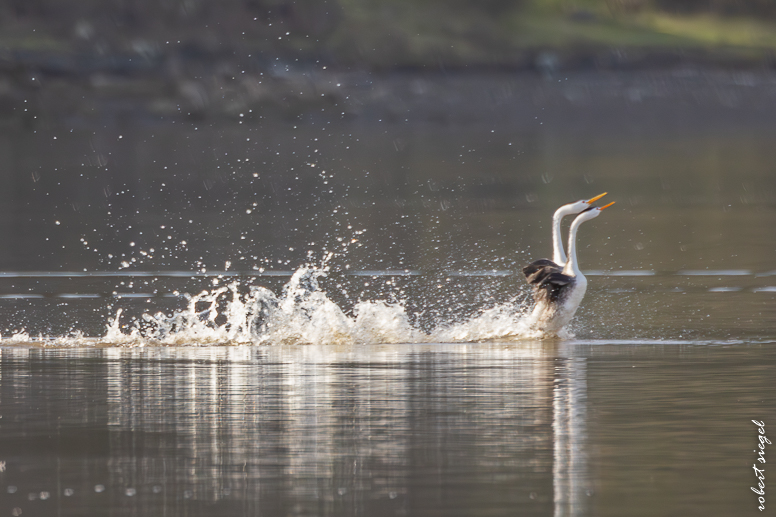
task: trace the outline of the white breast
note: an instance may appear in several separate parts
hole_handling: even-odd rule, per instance
[[[580,274],[575,277],[574,285],[569,286],[569,290],[562,299],[555,303],[549,303],[541,302],[536,305],[529,318],[529,324],[531,328],[541,331],[548,335],[555,335],[571,321],[585,294],[587,285],[587,279]]]

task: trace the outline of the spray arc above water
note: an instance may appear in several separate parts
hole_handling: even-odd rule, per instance
[[[108,323],[106,332],[99,342],[116,346],[196,346],[249,344],[254,345],[321,344],[333,345],[403,343],[442,343],[488,341],[506,341],[541,338],[542,334],[527,327],[524,305],[514,302],[498,304],[457,322],[454,312],[450,314],[451,321],[437,320],[432,328],[424,328],[409,314],[403,302],[383,299],[357,301],[349,311],[337,304],[318,283],[330,273],[327,267],[299,267],[278,295],[265,287],[243,286],[238,280],[214,290],[187,297],[186,306],[170,315],[159,312],[155,314],[146,313],[136,318],[126,318],[120,309]]]

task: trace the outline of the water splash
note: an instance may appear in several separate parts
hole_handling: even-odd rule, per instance
[[[522,306],[511,304],[502,304],[491,309],[484,311],[464,322],[441,328],[434,333],[437,341],[448,342],[492,341],[522,339],[538,339],[546,337],[542,332],[531,328],[529,319]]]
[[[104,344],[118,346],[155,346],[237,344],[326,344],[330,345],[396,343],[457,342],[533,339],[546,337],[529,327],[524,304],[516,302],[502,304],[480,312],[462,321],[453,323],[438,321],[431,330],[423,330],[413,323],[403,303],[383,300],[362,301],[355,303],[350,314],[329,298],[318,282],[329,274],[328,267],[301,267],[294,273],[279,295],[263,287],[251,286],[245,289],[238,280],[216,289],[188,296],[186,307],[169,315],[162,313],[148,314],[123,322],[121,310],[108,322],[105,335],[98,340]]]

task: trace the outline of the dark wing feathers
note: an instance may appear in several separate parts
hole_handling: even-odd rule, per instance
[[[550,259],[540,259],[522,268],[523,272],[529,284],[536,285],[540,284],[543,279],[549,274],[553,272],[561,272],[563,269]]]
[[[562,272],[562,268],[552,261],[548,259],[540,259],[523,268],[523,271],[529,284],[534,287],[534,296],[536,301],[543,300],[551,302],[555,302],[560,298],[566,287],[573,283],[573,277],[567,275]]]

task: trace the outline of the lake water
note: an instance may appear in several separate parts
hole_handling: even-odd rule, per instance
[[[776,146],[776,74],[683,70],[562,76],[332,76],[343,91],[333,102],[297,110],[275,107],[224,117],[159,116],[142,103],[96,105],[97,115],[42,119],[0,130],[0,334],[0,515],[731,515],[757,512],[755,463],[759,420],[767,433],[776,420],[776,398],[771,387],[776,363]],[[532,300],[519,271],[528,261],[551,255],[550,216],[559,205],[606,191],[615,205],[580,229],[580,263],[588,278],[588,292],[565,339],[539,339],[523,325]]]

